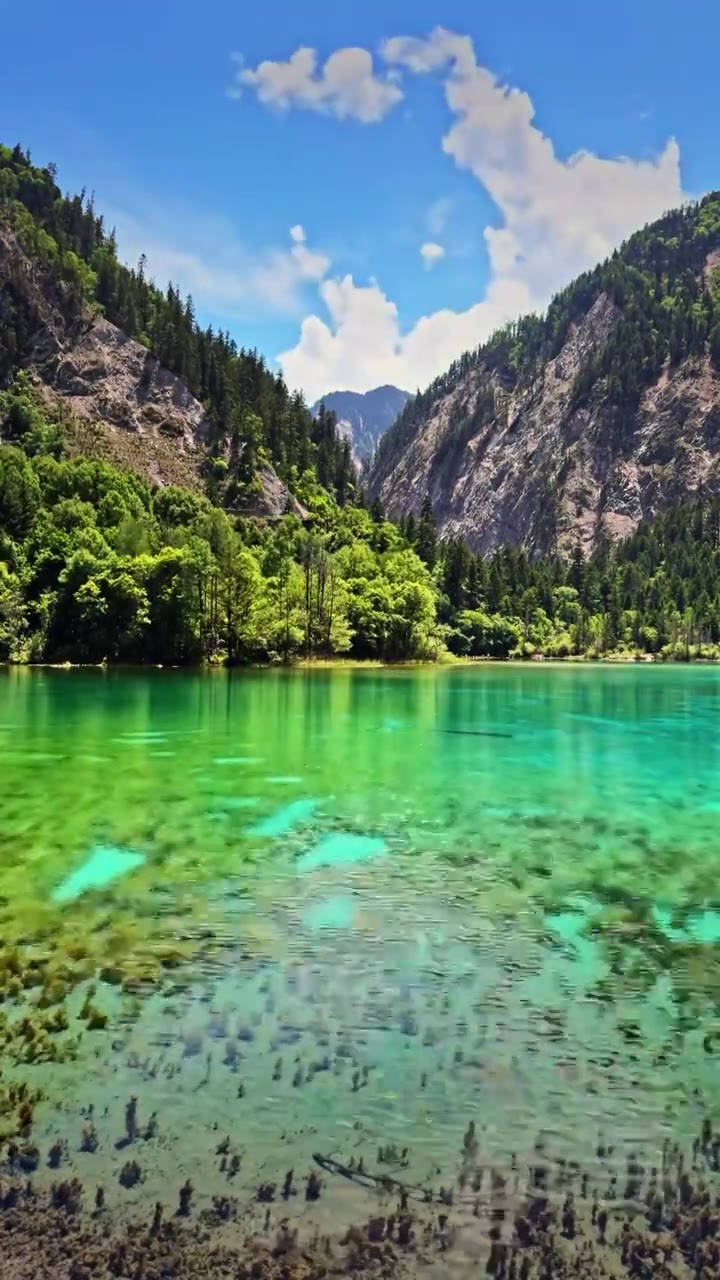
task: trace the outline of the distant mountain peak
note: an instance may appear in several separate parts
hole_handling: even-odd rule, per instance
[[[314,416],[322,406],[335,413],[340,434],[351,442],[354,461],[360,467],[366,465],[372,457],[378,442],[383,435],[393,424],[411,398],[410,393],[388,384],[363,393],[352,391],[334,391],[320,398],[311,409]]]

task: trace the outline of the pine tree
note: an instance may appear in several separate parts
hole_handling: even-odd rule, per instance
[[[425,496],[422,504],[417,529],[417,534],[415,544],[417,553],[421,560],[431,569],[435,566],[437,551],[437,527],[429,495]]]

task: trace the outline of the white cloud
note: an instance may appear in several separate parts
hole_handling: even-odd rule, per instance
[[[147,273],[163,289],[170,280],[179,287],[182,294],[191,293],[198,308],[233,317],[255,315],[259,311],[295,316],[302,313],[303,297],[308,285],[317,284],[326,276],[331,264],[327,255],[308,246],[304,229],[298,225],[290,229],[290,245],[286,248],[270,248],[258,252],[239,242],[232,227],[222,220],[172,217],[172,222],[161,208],[153,207],[131,214],[122,210],[111,210],[108,222],[114,222],[120,257],[133,266],[143,253],[147,261]]]
[[[419,252],[426,268],[430,269],[445,256],[445,248],[440,244],[436,242],[426,242],[421,245]]]
[[[463,351],[477,346],[498,326],[530,310],[543,310],[555,291],[608,254],[635,229],[683,201],[678,143],[671,139],[656,159],[606,158],[583,150],[563,160],[535,122],[535,108],[527,93],[501,84],[490,71],[477,64],[472,39],[438,28],[426,40],[400,36],[387,41],[381,52],[387,63],[415,74],[442,73],[446,102],[453,118],[441,145],[457,166],[471,172],[497,205],[499,225],[484,228],[490,271],[483,300],[463,312],[443,310],[421,318],[408,332],[402,333],[396,308],[376,283],[359,287],[351,277],[324,281],[319,293],[328,317],[310,316],[304,321],[297,346],[279,357],[290,385],[303,388],[311,400],[339,385],[362,391],[387,381],[405,387],[425,386]]]
[[[417,75],[443,69],[451,61],[463,72],[471,71],[476,65],[473,43],[471,37],[458,35],[438,26],[427,39],[401,36],[388,39],[384,42],[381,52],[384,59],[390,65],[406,67]]]
[[[441,145],[459,167],[471,171],[493,199],[504,220],[501,229],[487,228],[485,235],[493,273],[519,278],[529,285],[535,304],[543,307],[555,289],[604,256],[636,228],[682,201],[678,146],[671,140],[657,159],[637,161],[625,157],[603,158],[583,150],[564,160],[557,156],[553,143],[536,125],[534,104],[525,92],[501,84],[489,70],[477,64],[471,38],[437,28],[427,40],[405,37],[391,39],[382,47],[385,60],[418,73],[441,70],[445,76],[445,96],[454,120]]]
[[[427,226],[430,233],[436,237],[442,234],[445,230],[448,224],[452,211],[454,202],[451,197],[446,196],[440,198],[434,202],[430,207],[427,214]]]
[[[375,281],[359,286],[349,274],[343,278],[324,280],[319,291],[328,315],[328,322],[313,314],[303,321],[297,345],[277,358],[290,387],[302,389],[310,403],[338,387],[364,391],[386,383],[415,390],[426,386],[438,373],[443,372],[462,351],[478,345],[495,327],[530,309],[530,298],[520,283],[506,282],[490,285],[485,300],[464,311],[440,310],[421,318],[406,334],[402,332],[397,308]]]
[[[240,58],[236,56],[238,65],[234,82],[228,91],[231,97],[240,97],[244,88],[254,89],[261,103],[284,110],[294,107],[332,115],[341,120],[351,118],[366,124],[379,122],[403,97],[396,72],[390,71],[385,77],[374,74],[372,55],[366,49],[350,47],[334,51],[319,70],[317,50],[309,48],[298,48],[287,61],[263,61],[255,69],[245,68]]]

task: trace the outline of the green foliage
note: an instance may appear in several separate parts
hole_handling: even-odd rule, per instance
[[[356,485],[348,444],[338,438],[334,416],[322,409],[316,420],[255,352],[238,348],[230,336],[197,325],[192,302],[170,285],[164,293],[148,280],[143,259],[134,271],[123,266],[91,199],[62,197],[52,170],[36,169],[21,149],[0,148],[0,216],[9,222],[68,323],[80,322],[95,308],[148,348],[147,378],[158,360],[179,375],[205,406],[211,425],[206,471],[208,499],[174,486],[160,490],[106,463],[63,458],[64,429],[22,370],[41,319],[9,271],[0,287],[0,507],[0,660],[147,661],[161,663],[280,661],[337,654],[394,660],[437,657],[446,647],[469,657],[633,653],[683,659],[720,654],[720,501],[698,502],[639,528],[632,537],[585,560],[579,548],[568,560],[530,560],[522,549],[504,548],[487,559],[474,555],[458,539],[440,543],[429,497],[401,529],[386,520],[378,498],[367,511]],[[409,405],[378,448],[377,476],[437,400],[479,365],[493,374],[493,388],[481,389],[471,415],[458,397],[437,465],[501,411],[507,392],[530,383],[542,364],[559,352],[570,328],[604,294],[620,316],[606,343],[581,366],[572,396],[578,405],[599,387],[618,412],[618,421],[665,362],[707,353],[720,363],[720,304],[717,269],[706,272],[708,254],[720,244],[720,197],[711,196],[637,233],[618,253],[557,296],[543,319],[532,315],[506,327],[475,353],[466,354]],[[266,465],[272,464],[309,513],[302,523],[290,510],[274,525],[233,515],[256,490]]]
[[[9,221],[23,248],[42,269],[45,286],[69,323],[78,322],[90,307],[146,346],[152,357],[183,379],[206,409],[210,422],[208,482],[212,496],[232,506],[253,482],[258,468],[270,462],[283,480],[292,487],[296,478],[308,473],[342,505],[354,500],[356,480],[348,443],[338,436],[334,414],[323,410],[314,420],[301,396],[290,394],[281,376],[273,374],[257,351],[240,348],[229,335],[197,324],[192,298],[183,299],[172,283],[163,291],[147,278],[144,258],[131,270],[117,259],[114,233],[108,232],[91,199],[63,196],[55,180],[54,170],[35,167],[21,148],[0,147],[0,218]],[[29,355],[39,319],[11,275],[0,289],[0,387],[7,384]]]
[[[383,519],[381,511],[341,505],[318,485],[307,493],[311,516],[303,523],[290,513],[273,524],[239,518],[178,487],[153,491],[137,477],[101,462],[60,459],[13,445],[0,446],[0,660],[146,661],[164,663],[279,661],[338,654],[395,661],[437,657],[445,645],[457,655],[471,657],[635,653],[682,659],[720,653],[720,500],[698,502],[644,526],[614,549],[602,548],[587,561],[578,548],[568,560],[531,560],[521,548],[505,548],[484,559],[456,540],[439,543],[429,501],[418,521],[406,521],[405,532]],[[25,447],[48,427],[41,405],[23,385],[4,404]]]
[[[392,525],[359,508],[343,506],[315,480],[307,495],[312,514],[304,525],[290,513],[273,525],[239,518],[176,486],[153,491],[135,476],[98,461],[58,459],[7,444],[0,447],[0,660],[184,663],[274,661],[338,654],[393,659],[433,656],[439,647],[434,585],[429,570]],[[6,419],[21,425],[15,434],[23,445],[47,428],[43,407],[21,380],[6,397]]]
[[[442,590],[438,613],[448,625],[447,645],[455,654],[467,656],[528,656],[537,652],[547,656],[645,654],[681,659],[720,656],[720,500],[715,499],[675,509],[651,524],[642,524],[633,535],[613,548],[602,547],[587,562],[578,547],[567,563],[556,559],[530,560],[522,549],[505,548],[486,559],[476,557],[455,541],[441,546],[438,582]]]
[[[453,645],[454,651],[465,656],[486,656],[505,658],[517,650],[521,643],[522,635],[518,621],[497,614],[492,616],[480,610],[462,610],[457,617]]]
[[[31,529],[40,501],[40,487],[37,476],[26,456],[20,449],[12,447],[0,448],[0,529],[14,539],[21,540],[25,538]]]

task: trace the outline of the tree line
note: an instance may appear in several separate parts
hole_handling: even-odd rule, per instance
[[[145,257],[132,269],[119,261],[115,236],[86,194],[64,197],[56,181],[55,167],[37,168],[22,148],[0,146],[0,217],[13,229],[25,251],[42,267],[69,324],[90,307],[142,344],[164,366],[183,379],[205,409],[211,424],[207,465],[218,498],[229,508],[242,502],[264,463],[270,463],[294,494],[317,482],[333,493],[341,504],[352,500],[357,485],[349,443],[338,435],[334,414],[323,410],[314,419],[301,395],[290,393],[281,375],[273,374],[257,352],[240,347],[230,335],[198,324],[192,297],[183,298],[171,282],[164,291],[148,278]],[[15,371],[27,358],[35,327],[26,298],[10,279],[0,286],[0,387],[7,386]]]
[[[345,655],[393,661],[443,657],[602,656],[617,653],[683,658],[720,656],[720,504],[701,498],[585,558],[578,547],[568,562],[555,557],[533,560],[520,548],[506,547],[487,557],[476,556],[460,541],[439,539],[430,501],[398,525],[386,520],[378,500],[368,510],[332,414],[322,410],[316,419],[255,352],[236,347],[232,337],[198,326],[191,298],[183,302],[172,284],[164,293],[148,280],[143,260],[134,271],[122,265],[92,198],[62,196],[52,166],[40,170],[20,148],[0,148],[0,217],[12,228],[70,324],[96,309],[137,339],[200,397],[212,422],[205,496],[174,487],[160,489],[107,463],[67,457],[64,425],[23,371],[39,320],[10,272],[0,283],[0,661],[152,662],[167,663],[290,661],[298,657]],[[583,276],[554,300],[545,318],[527,317],[499,332],[480,352],[466,355],[406,409],[391,437],[413,429],[414,417],[480,361],[493,363],[508,388],[528,378],[561,347],[571,323],[604,291],[623,309],[623,329],[580,371],[574,393],[581,399],[602,379],[606,392],[625,404],[664,359],[719,349],[716,273],[704,273],[709,250],[720,241],[720,198],[712,196],[641,231],[606,263]],[[232,514],[265,462],[271,462],[308,509],[306,519],[289,513],[273,524]]]
[[[0,401],[0,517],[0,661],[146,662],[171,664],[275,662],[340,655],[387,661],[457,657],[602,656],[620,653],[680,659],[720,656],[720,500],[699,500],[640,527],[619,544],[602,546],[587,560],[578,547],[568,562],[557,558],[531,559],[522,548],[506,547],[487,557],[473,554],[462,541],[440,539],[429,500],[398,526],[384,518],[381,505],[340,504],[334,494],[316,485],[306,520],[289,513],[274,523],[231,515],[205,496],[176,487],[159,488],[105,462],[64,457],[63,427],[36,397],[29,379],[19,376]]]
[[[305,522],[290,513],[274,523],[231,515],[205,497],[178,487],[159,488],[104,462],[64,457],[62,426],[34,396],[31,382],[20,377],[0,402],[0,490],[0,661],[145,662],[174,664],[271,662],[341,654],[392,661],[437,656],[442,646],[431,571],[395,525],[357,505],[341,505],[334,494],[317,486],[309,497],[310,511]]]
[[[411,514],[401,524],[401,530],[433,574],[438,618],[448,650],[462,656],[527,657],[538,654],[550,657],[633,655],[684,660],[720,657],[720,498],[699,498],[639,527],[629,537],[615,544],[606,541],[588,559],[577,546],[568,561],[558,557],[530,558],[522,547],[505,547],[486,557],[473,554],[461,540],[438,541],[429,499],[424,502],[419,522]]]

